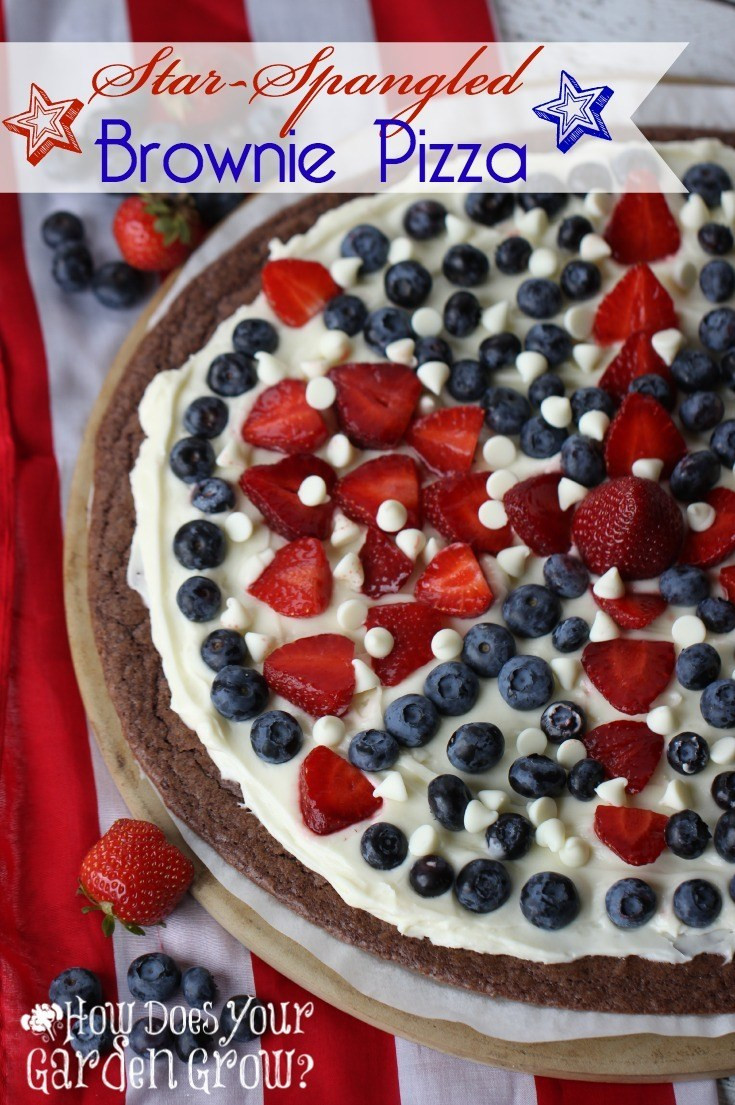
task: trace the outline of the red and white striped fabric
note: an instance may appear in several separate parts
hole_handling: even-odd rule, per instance
[[[85,421],[113,355],[134,320],[131,313],[104,312],[89,296],[61,297],[49,279],[49,256],[39,237],[40,222],[60,202],[52,196],[0,196],[0,751],[0,825],[0,1083],[12,1105],[38,1099],[25,1074],[28,1043],[19,1018],[46,994],[49,980],[67,965],[88,964],[100,972],[108,998],[127,998],[126,966],[141,950],[141,939],[120,932],[107,942],[93,919],[82,919],[74,890],[81,854],[112,821],[126,811],[89,737],[66,642],[61,583],[62,509]],[[485,40],[495,37],[487,0],[448,5],[442,0],[297,0],[127,0],[0,0],[0,33],[8,40],[314,40]],[[716,1105],[715,1083],[627,1087],[559,1081],[509,1073],[448,1057],[368,1027],[319,1001],[301,1044],[316,1060],[306,1089],[247,1091],[248,1103],[321,1105],[443,1105],[454,1100],[474,1105],[575,1105],[593,1100],[604,1105]],[[205,963],[219,980],[223,994],[251,991],[277,1002],[305,997],[301,990],[235,942],[192,900],[185,902],[162,932],[145,940],[146,950],[157,944],[184,964]],[[116,255],[109,228],[115,201],[107,197],[82,196],[63,200],[84,218],[98,261]],[[70,1105],[119,1101],[120,1094],[92,1078],[92,1088],[67,1090],[58,1097]],[[147,1105],[168,1100],[169,1090],[128,1090],[127,1104]],[[220,1105],[244,1100],[235,1082],[209,1096]],[[177,1102],[199,1099],[198,1093],[181,1085],[175,1092]]]

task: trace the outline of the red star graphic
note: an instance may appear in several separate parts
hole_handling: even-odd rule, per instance
[[[84,103],[77,99],[72,99],[55,102],[50,100],[45,92],[37,84],[31,84],[29,107],[26,111],[3,120],[5,127],[13,133],[27,136],[26,156],[30,164],[35,166],[52,148],[56,147],[80,154],[82,149],[71,131],[71,124],[82,109]]]

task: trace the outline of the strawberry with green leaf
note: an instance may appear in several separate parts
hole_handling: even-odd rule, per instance
[[[124,259],[134,268],[140,270],[166,273],[182,264],[203,238],[204,228],[192,198],[188,196],[169,196],[161,194],[144,194],[129,197],[120,204],[113,222],[113,232]]]

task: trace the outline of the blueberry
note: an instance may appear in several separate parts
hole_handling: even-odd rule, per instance
[[[432,285],[432,279],[425,267],[415,260],[405,260],[390,266],[385,273],[384,284],[387,297],[398,306],[413,309],[423,304],[431,291]]]
[[[700,245],[705,252],[712,255],[725,255],[733,248],[734,241],[732,231],[725,225],[710,222],[701,227],[698,232],[698,240]]]
[[[258,352],[274,353],[278,349],[279,339],[278,333],[273,325],[265,319],[247,318],[238,323],[233,332],[232,339],[235,351],[252,359]]]
[[[564,396],[565,392],[564,384],[560,377],[554,373],[546,372],[536,378],[530,385],[528,389],[528,399],[533,407],[539,408],[544,399],[553,396]]]
[[[497,910],[508,900],[511,892],[511,882],[507,872],[501,863],[494,860],[481,858],[470,861],[458,873],[455,884],[455,894],[460,905],[471,912],[484,914]]]
[[[730,809],[725,811],[717,821],[714,834],[714,846],[719,856],[727,862],[735,863],[735,810]]]
[[[712,835],[707,825],[695,811],[690,809],[685,809],[675,813],[669,818],[665,831],[665,839],[667,845],[674,855],[684,859],[694,859],[699,857],[705,850]]]
[[[484,339],[479,348],[478,356],[481,365],[489,371],[493,372],[514,363],[516,358],[521,351],[521,344],[519,338],[512,332],[502,332]]]
[[[203,1010],[206,1003],[214,1004],[217,993],[217,988],[212,974],[205,967],[195,966],[189,968],[183,972],[181,985],[184,998],[191,1007]]]
[[[286,711],[274,710],[263,713],[255,719],[251,728],[250,737],[252,748],[259,759],[271,764],[280,764],[288,762],[299,753],[303,742],[303,733],[300,723]]]
[[[590,630],[590,626],[585,620],[579,617],[571,617],[561,621],[552,632],[552,644],[557,651],[564,653],[574,652],[588,641]]]
[[[101,1004],[103,999],[101,983],[97,975],[92,971],[82,967],[73,967],[63,971],[52,980],[49,989],[49,1000],[65,1009],[69,1005],[72,1011],[77,1011],[86,1006],[93,1006]]]
[[[550,218],[559,213],[566,205],[568,201],[568,195],[563,192],[546,191],[520,192],[518,202],[523,211],[528,211],[537,207],[542,208]],[[552,184],[557,184],[553,177],[543,177],[543,183]],[[541,176],[538,183],[542,183]]]
[[[710,302],[721,303],[729,299],[735,290],[735,271],[730,263],[724,260],[714,260],[707,263],[700,272],[699,281],[700,288],[703,294]]]
[[[544,420],[542,416],[538,415],[527,420],[520,429],[520,446],[524,454],[535,459],[544,459],[558,454],[567,436],[567,431],[550,425]]]
[[[724,352],[735,346],[735,311],[728,307],[721,307],[711,311],[701,320],[699,328],[699,338],[703,345],[708,349],[714,352]]]
[[[433,200],[417,200],[409,206],[404,216],[403,225],[406,232],[411,238],[422,241],[436,237],[445,229],[446,208],[440,202]]]
[[[218,395],[226,397],[236,397],[252,389],[258,382],[257,374],[254,363],[249,357],[241,353],[234,352],[217,355],[210,364],[207,376],[207,383],[211,390]]]
[[[499,271],[507,275],[517,275],[527,270],[532,250],[531,244],[525,239],[515,234],[502,241],[495,250],[495,264]]]
[[[629,877],[619,880],[608,889],[605,898],[606,911],[611,922],[619,928],[624,929],[637,928],[647,923],[654,916],[657,906],[657,896],[652,887],[641,879]]]
[[[728,173],[721,167],[713,162],[703,162],[694,165],[687,170],[682,179],[685,186],[689,192],[698,193],[703,199],[706,205],[713,208],[719,206],[723,191],[731,190],[733,186]]]
[[[568,554],[557,553],[550,556],[544,563],[543,572],[545,583],[552,592],[564,598],[579,598],[586,592],[590,582],[589,572],[586,567],[579,559]]]
[[[593,226],[587,218],[579,215],[573,215],[565,218],[560,225],[557,234],[557,244],[559,248],[574,252],[578,251],[583,237],[593,232]]]
[[[452,831],[461,831],[464,827],[464,817],[467,806],[472,799],[472,795],[469,789],[462,779],[455,775],[449,774],[443,774],[433,778],[428,786],[428,801],[432,816],[443,826]]]
[[[735,467],[735,419],[730,419],[721,423],[714,431],[710,439],[710,447],[719,460],[728,467]]]
[[[377,870],[391,870],[401,865],[406,858],[408,850],[408,843],[405,834],[395,825],[385,822],[372,824],[364,833],[361,839],[361,854],[366,863]]]
[[[728,771],[716,774],[711,786],[711,795],[717,806],[724,810],[735,810],[735,771]]]
[[[669,604],[680,606],[695,606],[709,594],[709,582],[706,572],[702,569],[694,565],[680,564],[665,570],[660,577],[659,588],[662,595]]]
[[[697,643],[683,649],[676,660],[676,673],[679,683],[687,689],[696,690],[702,690],[717,680],[721,669],[721,662],[719,654],[709,643]]]
[[[363,771],[381,771],[386,770],[393,766],[397,760],[400,752],[398,741],[387,731],[375,729],[368,729],[355,734],[350,743],[348,755],[350,762]]]
[[[567,784],[570,794],[577,800],[587,802],[596,798],[596,787],[602,783],[606,776],[605,768],[600,762],[593,759],[588,758],[579,761],[570,768]]]
[[[671,372],[678,385],[686,392],[693,392],[703,390],[710,390],[718,385],[719,377],[719,369],[713,358],[703,351],[692,349],[683,349],[676,356],[671,365]]]
[[[89,286],[93,272],[93,265],[90,253],[87,247],[84,243],[76,241],[68,241],[58,246],[55,250],[52,265],[52,277],[64,292],[78,292],[83,291]]]
[[[557,595],[546,587],[534,584],[524,584],[509,592],[504,601],[502,610],[504,619],[514,634],[524,638],[536,638],[549,634],[561,618],[561,604]]]
[[[114,261],[105,264],[96,270],[92,278],[92,292],[102,305],[114,309],[126,309],[137,305],[148,293],[150,286],[148,275],[132,267],[123,261]]]
[[[165,1001],[176,993],[181,981],[181,972],[175,961],[165,953],[155,952],[139,956],[131,963],[127,973],[128,988],[133,996],[142,1002],[152,1000]]]
[[[452,886],[454,882],[454,872],[451,866],[443,857],[436,855],[428,855],[417,860],[412,867],[409,876],[409,882],[414,891],[422,897],[431,898],[439,896],[447,892]]]
[[[414,353],[418,366],[429,361],[440,361],[451,366],[453,362],[453,355],[450,347],[445,340],[437,336],[419,337],[415,344]]]
[[[604,480],[606,473],[604,455],[601,446],[595,441],[581,435],[572,435],[565,440],[561,449],[561,469],[565,476],[586,487],[590,488],[596,486]]]
[[[356,336],[363,328],[368,316],[368,311],[364,302],[358,296],[347,294],[336,296],[326,304],[323,315],[324,324],[327,329],[342,331],[350,336]]]
[[[428,743],[434,736],[438,730],[440,722],[439,715],[435,706],[428,698],[418,694],[407,694],[396,699],[388,705],[385,711],[384,720],[385,729],[404,747],[420,747]]]
[[[84,236],[84,230],[82,222],[75,214],[63,210],[51,213],[44,220],[41,227],[41,233],[44,243],[51,248],[54,249],[64,243],[81,241]]]
[[[598,267],[590,262],[576,260],[568,263],[561,272],[560,285],[563,292],[568,298],[576,301],[588,299],[599,292],[601,285],[601,275]]]
[[[530,821],[525,817],[516,813],[501,813],[497,819],[486,831],[486,842],[491,858],[498,860],[514,860],[522,858],[529,851],[534,839],[534,829]]]
[[[195,487],[192,497],[192,505],[197,509],[205,513],[219,513],[233,509],[235,505],[235,495],[231,486],[220,478],[211,477],[204,480]]]
[[[481,402],[486,412],[485,417],[487,425],[497,433],[508,435],[514,435],[519,433],[530,415],[530,406],[527,399],[520,393],[509,387],[491,386],[486,391]]]
[[[526,920],[537,927],[546,930],[558,930],[569,924],[577,917],[580,907],[579,897],[575,884],[566,876],[553,872],[541,872],[531,876],[521,890],[520,901],[521,910]]]
[[[541,717],[540,726],[549,741],[555,744],[559,744],[568,739],[580,739],[587,729],[587,722],[584,710],[574,702],[568,701],[558,701],[547,706]]]
[[[534,753],[517,759],[511,764],[508,775],[510,785],[513,790],[525,797],[533,799],[547,796],[554,797],[562,792],[566,784],[566,771],[560,764],[546,756]]]
[[[268,699],[268,686],[262,675],[255,670],[235,665],[227,665],[218,672],[212,685],[211,698],[216,710],[224,717],[235,722],[241,722],[252,718],[261,713]]]
[[[453,363],[447,385],[447,389],[452,397],[460,403],[468,403],[477,401],[481,399],[486,389],[487,383],[486,371],[477,360],[465,359]]]
[[[214,396],[203,396],[192,401],[187,408],[183,417],[183,423],[186,430],[193,436],[208,439],[216,438],[226,427],[229,415],[227,405],[220,399]]]
[[[235,631],[224,629],[217,629],[208,635],[203,642],[201,648],[201,655],[204,662],[210,669],[216,672],[229,665],[244,664],[247,658],[247,651],[243,637]]]
[[[493,226],[510,217],[514,208],[514,198],[512,194],[505,192],[469,192],[465,198],[465,211],[470,219],[485,226]]]
[[[687,731],[676,735],[670,740],[667,750],[667,759],[670,766],[678,773],[684,775],[694,775],[702,771],[708,764],[710,755],[708,742],[701,736],[691,731]]]
[[[710,683],[703,692],[700,701],[700,709],[704,720],[715,728],[735,728],[735,679],[721,679]]]
[[[217,567],[223,563],[226,555],[226,542],[221,529],[210,521],[197,520],[182,525],[175,534],[173,544],[173,551],[176,558],[183,567],[198,571]]]
[[[496,678],[504,664],[516,654],[515,640],[512,635],[505,627],[492,623],[477,623],[465,634],[462,656],[462,660],[477,674],[486,678]]]
[[[681,883],[674,892],[673,901],[673,910],[678,919],[688,926],[698,928],[706,927],[714,922],[719,915],[722,905],[722,899],[719,890],[711,883],[702,879],[693,879]]]
[[[96,1054],[102,1056],[111,1050],[113,1043],[113,1032],[104,1012],[94,1010],[89,1014],[85,1014],[71,1018],[69,1025],[69,1041],[73,1050],[81,1056],[86,1057]]]
[[[580,418],[586,413],[593,410],[601,410],[611,418],[615,412],[615,402],[611,395],[603,389],[598,387],[585,387],[574,390],[571,397],[572,414],[575,422],[579,422]]]
[[[444,256],[442,267],[443,274],[450,283],[463,287],[474,287],[484,282],[487,278],[489,271],[489,262],[486,255],[480,250],[470,244],[458,244],[451,247]]]
[[[170,1030],[163,1020],[154,1017],[146,1016],[139,1019],[133,1024],[128,1040],[129,1048],[138,1055],[147,1056],[151,1053],[154,1061],[166,1060],[170,1053],[172,1041]]]
[[[632,392],[647,395],[659,402],[665,409],[672,410],[674,405],[674,397],[671,387],[665,378],[656,373],[647,373],[633,379],[630,384],[628,390]]]
[[[717,482],[720,474],[720,461],[713,451],[706,449],[685,455],[673,469],[670,479],[670,489],[676,499],[685,502],[701,501]]]
[[[244,994],[234,996],[226,1001],[221,1014],[219,1025],[221,1043],[248,1043],[262,1035],[267,1025],[267,1007],[258,998]]]
[[[542,278],[530,278],[521,283],[518,289],[516,298],[519,309],[525,314],[534,319],[548,319],[557,314],[562,308],[562,297],[560,287],[550,280]]]
[[[437,665],[429,674],[424,685],[424,693],[433,703],[441,715],[455,716],[465,713],[474,706],[479,695],[479,683],[477,675],[467,664],[457,661],[452,661]]]
[[[451,335],[458,338],[468,337],[479,325],[481,314],[481,309],[478,301],[472,293],[467,291],[458,291],[449,297],[445,305],[443,315],[444,328]]]
[[[514,709],[523,711],[537,709],[549,701],[553,692],[554,682],[550,667],[543,658],[532,656],[516,656],[507,661],[499,673],[498,688],[505,702]]]
[[[539,323],[531,327],[525,337],[525,350],[541,353],[547,360],[551,367],[555,367],[571,357],[572,345],[571,338],[567,332],[557,325],[552,323]]]
[[[475,722],[461,725],[452,735],[447,746],[447,755],[452,766],[461,771],[472,774],[484,772],[495,766],[503,756],[505,745],[503,734],[497,726],[488,722]]]
[[[726,599],[710,597],[701,601],[697,608],[697,615],[709,631],[716,634],[724,634],[732,632],[735,628],[735,605]]]
[[[194,1025],[188,1022],[180,1032],[173,1036],[174,1048],[179,1058],[186,1063],[205,1063],[212,1045],[211,1033],[201,1024]]]
[[[368,316],[364,329],[364,336],[367,343],[372,349],[383,355],[388,345],[397,340],[411,337],[412,333],[410,319],[404,311],[394,307],[387,306],[378,309]]]
[[[240,193],[193,193],[193,199],[201,220],[206,227],[211,227],[219,223],[241,203],[243,198]]]
[[[178,589],[176,597],[177,605],[184,616],[189,620],[195,622],[205,622],[214,618],[221,608],[221,593],[219,588],[213,580],[202,576],[193,576],[185,580]]]
[[[372,273],[381,269],[387,262],[390,245],[389,240],[383,232],[373,225],[361,224],[351,229],[342,241],[340,249],[342,257],[358,257],[363,261],[359,271],[361,275]]]
[[[727,352],[723,357],[720,363],[721,376],[724,383],[730,391],[735,391],[735,348]]]
[[[189,484],[196,484],[209,477],[216,466],[216,459],[212,445],[203,437],[187,437],[176,442],[171,451],[169,461],[171,469],[178,478]]]

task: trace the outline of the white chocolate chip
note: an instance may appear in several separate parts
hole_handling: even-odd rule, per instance
[[[275,556],[275,551],[269,547],[260,552],[248,557],[243,564],[240,573],[240,582],[246,589],[257,580],[262,573],[271,563]]]
[[[358,537],[360,533],[359,527],[350,519],[345,516],[339,509],[333,516],[333,527],[330,542],[333,547],[338,548],[350,543]]]
[[[580,433],[597,441],[602,441],[610,423],[609,417],[604,411],[598,410],[589,410],[583,414],[579,420],[579,429]]]
[[[516,746],[519,755],[524,756],[535,754],[543,754],[547,746],[547,738],[541,729],[533,727],[529,727],[518,733],[516,740]]]
[[[710,219],[710,210],[699,193],[691,193],[686,201],[682,206],[680,212],[680,223],[689,229],[698,230]]]
[[[527,815],[533,826],[537,828],[546,821],[557,817],[557,803],[551,798],[547,796],[533,800],[527,804]]]
[[[509,314],[509,305],[507,301],[499,301],[483,311],[481,318],[483,328],[491,335],[495,335],[504,331],[507,326]]]
[[[479,792],[477,798],[489,809],[501,812],[509,807],[510,803],[509,797],[506,792],[499,790],[487,789]]]
[[[419,398],[418,409],[420,414],[425,415],[429,414],[436,410],[437,404],[436,399],[432,396],[424,394]]]
[[[246,541],[252,536],[254,529],[253,521],[249,516],[241,512],[234,512],[225,519],[224,528],[228,536],[233,542],[240,543]]]
[[[343,433],[337,433],[332,436],[327,445],[326,450],[326,455],[327,459],[332,466],[338,469],[346,467],[350,464],[354,457],[354,449],[348,438]]]
[[[557,818],[552,818],[542,823],[537,829],[535,836],[536,843],[540,846],[548,849],[554,853],[560,852],[566,840],[566,829],[563,822]]]
[[[398,547],[406,556],[415,561],[425,547],[426,543],[426,538],[422,530],[412,528],[404,529],[397,533],[395,540]]]
[[[329,497],[326,484],[323,478],[317,475],[310,475],[305,478],[300,485],[298,491],[298,498],[305,506],[314,507],[322,504],[328,501]]]
[[[414,333],[421,337],[430,337],[439,335],[443,327],[443,323],[442,316],[434,308],[428,307],[422,307],[413,312],[411,319],[411,327]]]
[[[625,594],[625,584],[621,576],[617,567],[613,566],[604,573],[595,583],[593,587],[594,594],[600,598],[605,599],[617,599],[622,598]]]
[[[714,508],[709,503],[703,502],[695,502],[688,505],[686,509],[689,528],[695,532],[703,532],[710,528],[714,522],[716,515]]]
[[[455,244],[463,242],[468,238],[471,232],[470,224],[465,220],[460,218],[452,213],[448,213],[445,217],[445,227],[448,240],[451,244]]]
[[[467,832],[474,833],[483,831],[491,825],[498,819],[498,815],[497,811],[489,810],[483,803],[476,799],[470,801],[465,809],[464,818],[464,827]]]
[[[309,381],[307,385],[305,395],[306,401],[309,406],[316,410],[325,410],[332,406],[336,399],[336,388],[332,380],[325,376],[321,376]]]
[[[614,201],[612,196],[608,193],[600,190],[590,190],[584,198],[583,205],[588,214],[594,217],[602,217],[609,213],[612,207]]]
[[[226,602],[226,606],[220,618],[220,623],[223,628],[242,633],[247,629],[251,621],[250,615],[239,600],[235,598],[228,598]]]
[[[695,284],[698,277],[698,273],[697,266],[690,260],[682,258],[674,263],[672,274],[672,278],[675,284],[683,291],[689,291]]]
[[[360,600],[356,599],[350,599],[341,603],[337,609],[336,615],[339,626],[346,631],[354,631],[360,628],[364,623],[366,619],[368,609],[366,604]]]
[[[724,190],[721,195],[721,203],[722,211],[726,221],[731,224],[735,221],[735,191],[731,190]]]
[[[675,643],[681,647],[687,647],[694,644],[701,643],[706,639],[706,628],[701,619],[694,615],[683,615],[676,619],[671,628],[671,636]]]
[[[581,666],[578,660],[571,657],[556,657],[551,659],[550,665],[558,682],[562,689],[566,690],[570,690],[577,684],[581,671]]]
[[[379,528],[385,532],[390,533],[396,533],[405,526],[407,519],[407,510],[403,503],[394,499],[383,500],[379,506],[376,515],[376,521]]]
[[[407,800],[407,791],[402,775],[397,771],[393,770],[386,772],[380,783],[374,788],[373,792],[374,796],[398,802],[403,802]]]
[[[260,381],[268,385],[272,385],[277,383],[284,379],[287,374],[286,366],[279,360],[270,353],[264,351],[260,351],[255,354],[255,359],[257,367],[257,374]]]
[[[316,744],[323,745],[330,747],[336,747],[344,737],[346,729],[344,722],[338,717],[330,715],[325,715],[314,721],[312,732],[313,738]]]
[[[380,682],[377,676],[370,667],[366,664],[361,659],[357,658],[352,661],[352,665],[355,677],[355,688],[354,693],[357,694],[372,690],[379,686]]]
[[[357,554],[353,552],[345,555],[335,566],[333,570],[333,575],[334,579],[344,582],[350,589],[357,592],[361,590],[364,582],[364,572],[362,564]]]
[[[361,257],[341,257],[332,262],[330,269],[330,274],[335,282],[343,288],[348,288],[352,287],[357,283],[359,273],[363,262]]]
[[[548,362],[545,356],[538,352],[526,350],[517,355],[515,363],[517,369],[524,382],[530,383],[548,370]]]
[[[458,632],[450,628],[446,628],[437,632],[432,639],[431,644],[432,653],[436,659],[443,661],[447,661],[455,659],[461,655],[463,647],[463,638]]]
[[[552,395],[547,397],[540,403],[540,413],[544,420],[550,425],[556,428],[565,428],[571,424],[572,420],[572,410],[570,400],[565,396],[558,396]]]
[[[522,213],[520,207],[517,211],[515,222],[519,231],[532,242],[538,241],[541,238],[548,226],[548,216],[545,210],[540,207],[535,207]]]
[[[663,469],[663,461],[658,458],[640,458],[633,462],[631,470],[633,475],[640,478],[658,481]]]
[[[517,449],[511,438],[503,435],[496,435],[491,437],[485,442],[482,452],[485,462],[493,469],[503,469],[509,467],[517,457]]]
[[[587,841],[578,836],[573,836],[567,838],[563,846],[560,850],[558,854],[560,860],[566,867],[573,868],[578,868],[584,866],[589,860],[591,854],[591,850]]]
[[[671,364],[679,351],[682,345],[684,338],[683,334],[678,329],[670,328],[654,333],[651,339],[651,343],[654,350],[668,366]]]
[[[529,257],[528,269],[531,275],[538,278],[547,278],[552,276],[557,272],[559,261],[558,255],[555,250],[547,247],[542,247],[534,250]]]
[[[567,477],[562,477],[559,482],[557,492],[559,505],[561,510],[565,511],[571,506],[583,500],[586,496],[589,490],[587,487],[572,480]]]
[[[392,362],[414,367],[415,363],[415,356],[414,358],[415,344],[412,338],[401,338],[389,343],[386,347],[385,352],[386,357]]]
[[[425,387],[435,395],[439,395],[442,389],[449,378],[450,372],[449,366],[444,362],[438,361],[428,361],[421,364],[417,370],[417,376]]]
[[[320,377],[325,375],[330,366],[327,361],[322,358],[312,358],[314,359],[304,360],[300,362],[299,366],[302,373],[309,380]]]
[[[267,635],[255,632],[246,632],[244,638],[246,647],[251,658],[254,662],[259,663],[265,659],[272,649],[274,644],[273,638]]]
[[[388,262],[392,265],[411,259],[414,253],[414,249],[412,241],[408,238],[404,236],[399,236],[392,241],[389,248],[388,258]]]
[[[604,351],[598,345],[581,343],[574,346],[572,353],[572,357],[582,371],[588,373],[592,372],[598,365]]]
[[[351,342],[349,336],[344,332],[335,328],[334,330],[328,330],[322,336],[319,343],[319,353],[329,364],[336,364],[345,359],[349,353],[351,348]]]
[[[236,438],[232,436],[225,444],[216,458],[216,463],[219,468],[226,469],[242,469],[245,463],[244,448],[242,443]]]
[[[690,798],[689,789],[686,783],[678,779],[669,781],[664,792],[659,801],[659,805],[673,810],[678,812],[685,809],[689,808],[690,802]]]
[[[619,628],[612,618],[605,611],[599,610],[596,614],[590,630],[589,639],[593,642],[607,641],[619,637]]]
[[[380,626],[376,626],[368,630],[365,635],[364,642],[365,649],[369,656],[373,658],[382,659],[388,656],[394,648],[394,640],[393,636],[388,629]]]
[[[627,805],[627,792],[626,794],[627,779],[621,777],[617,777],[612,779],[603,781],[595,789],[596,794],[601,800],[607,804],[617,806],[623,806]]]
[[[490,474],[486,482],[486,486],[487,494],[493,499],[502,501],[506,493],[518,482],[518,478],[515,473],[508,469],[498,469]]]
[[[720,737],[712,746],[710,755],[713,763],[720,765],[735,763],[735,737],[731,736]]]
[[[421,857],[434,853],[438,845],[438,835],[434,826],[428,824],[424,824],[417,827],[408,839],[408,851],[412,856]]]
[[[442,547],[440,541],[436,538],[432,537],[427,540],[423,550],[423,558],[426,563],[430,563]]]
[[[563,741],[558,747],[557,752],[557,761],[568,770],[576,764],[587,757],[587,752],[583,742],[574,738]]]
[[[664,705],[655,708],[649,712],[646,718],[646,724],[651,731],[660,735],[672,735],[678,730],[678,719],[671,707]]]
[[[503,528],[507,523],[507,515],[502,503],[496,500],[489,500],[480,505],[478,512],[478,518],[481,524],[489,529],[495,530]]]
[[[605,259],[611,255],[611,248],[605,240],[601,236],[594,233],[588,233],[581,239],[579,250],[581,259],[588,261],[596,261]]]
[[[519,545],[515,546],[511,546],[498,552],[496,556],[496,561],[499,566],[506,574],[512,578],[520,578],[524,571],[527,560],[530,554],[530,549],[524,545]]]
[[[591,333],[594,319],[594,314],[591,308],[587,306],[577,304],[568,308],[564,315],[564,327],[571,335],[574,339],[582,341],[589,337]]]

